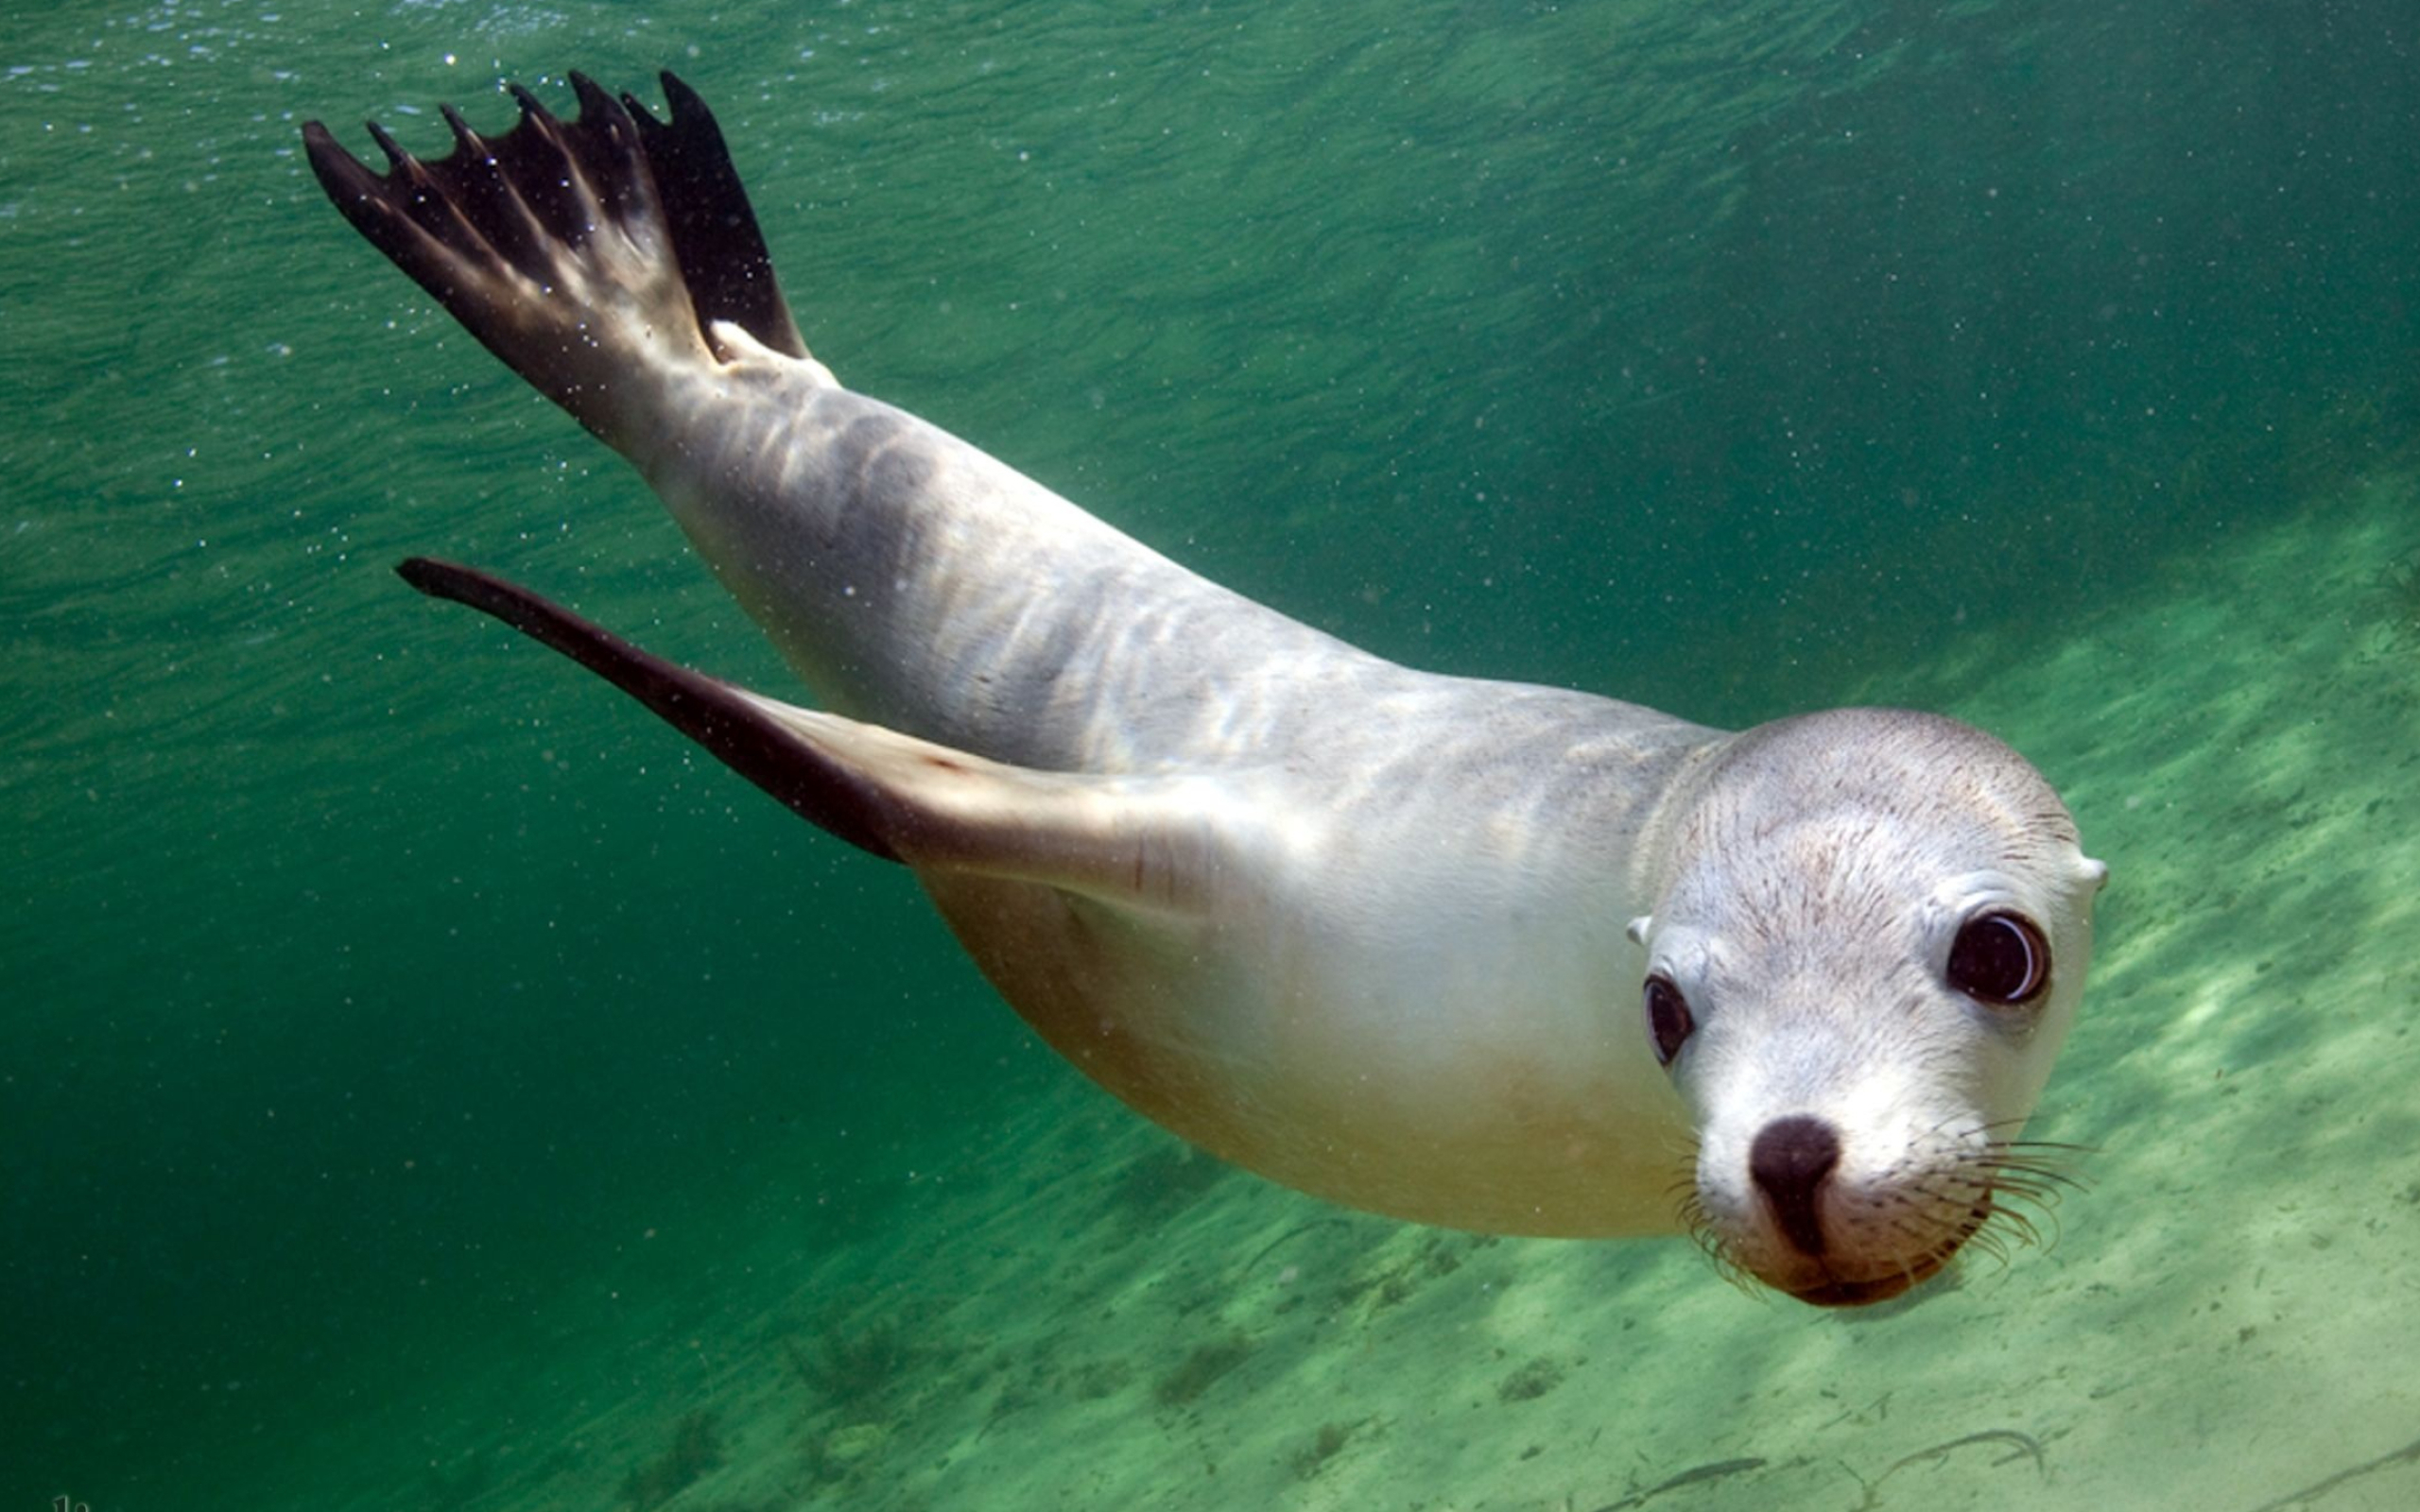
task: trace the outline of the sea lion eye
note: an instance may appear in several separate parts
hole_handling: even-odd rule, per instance
[[[1998,1006],[2024,1004],[2038,995],[2047,983],[2049,967],[2049,951],[2039,928],[2019,915],[1996,911],[1979,914],[1962,925],[1951,948],[1945,971],[1950,984],[1978,1002]]]
[[[1644,1002],[1651,1037],[1660,1065],[1669,1066],[1685,1041],[1694,1030],[1694,1021],[1685,998],[1670,979],[1661,974],[1647,977],[1644,988]]]

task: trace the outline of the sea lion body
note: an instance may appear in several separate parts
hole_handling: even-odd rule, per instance
[[[1700,1229],[1738,1265],[1815,1302],[1872,1301],[1932,1273],[2030,1176],[2012,1150],[2081,991],[2098,868],[2048,784],[1996,740],[1929,714],[1842,710],[1728,735],[1618,701],[1533,686],[1432,676],[1384,662],[1198,577],[969,444],[838,383],[799,338],[712,117],[668,75],[669,124],[578,78],[583,113],[565,125],[524,94],[522,122],[491,143],[451,114],[457,150],[427,163],[392,146],[381,177],[307,127],[313,167],[348,217],[503,358],[641,469],[716,574],[833,713],[806,711],[669,666],[512,585],[441,562],[406,564],[414,585],[493,612],[620,684],[798,812],[874,853],[908,864],[1001,994],[1058,1050],[1136,1109],[1227,1159],[1333,1201],[1426,1222],[1498,1232],[1584,1236]],[[2046,968],[2022,1003],[1980,1006],[1943,974],[2010,973],[2025,940],[1974,920],[1996,908],[2034,932]]]
[[[927,865],[918,875],[986,976],[1054,1047],[1138,1110],[1217,1154],[1303,1190],[1357,1207],[1486,1231],[1588,1236],[1672,1230],[1691,1144],[1679,1101],[1623,1013],[1605,1013],[1604,983],[1637,978],[1639,951],[1622,926],[1652,900],[1639,835],[1684,770],[1725,737],[1634,705],[1554,689],[1426,675],[1380,660],[1199,577],[932,424],[837,386],[820,365],[758,349],[717,369],[686,364],[639,411],[684,418],[626,443],[705,558],[824,702],[872,723],[1033,771],[1118,774],[1184,796],[1176,806],[1215,833],[1187,862],[1214,895],[1192,909],[1146,910],[1028,882]]]

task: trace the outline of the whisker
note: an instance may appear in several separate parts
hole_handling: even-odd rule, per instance
[[[1988,1142],[1971,1157],[1998,1168],[2025,1172],[2081,1188],[2087,1184],[2081,1158],[2100,1153],[2097,1148],[2040,1142]]]
[[[1963,1246],[1963,1253],[1979,1254],[1989,1259],[2004,1272],[2010,1267],[2011,1252],[2007,1242],[1996,1228],[1987,1225],[1974,1231]]]
[[[2043,1244],[2042,1230],[2030,1215],[2014,1208],[1996,1207],[1993,1221],[1978,1233],[1987,1233],[1996,1242],[2005,1243],[2004,1235],[2011,1235],[2025,1247],[2041,1247]]]
[[[1676,1191],[1685,1186],[1686,1190],[1678,1206],[1687,1238],[1706,1258],[1718,1276],[1746,1295],[1759,1297],[1764,1295],[1765,1288],[1731,1253],[1720,1238],[1696,1190],[1693,1180],[1676,1185]]]
[[[2062,1233],[2056,1211],[2066,1191],[2083,1189],[2086,1183],[2054,1157],[2032,1153],[2041,1146],[2027,1146],[2022,1152],[2012,1154],[2008,1146],[1998,1146],[1974,1156],[1966,1163],[1990,1175],[1996,1199],[1985,1226],[1996,1242],[2004,1246],[2011,1239],[2023,1246],[2048,1251],[2054,1248]]]

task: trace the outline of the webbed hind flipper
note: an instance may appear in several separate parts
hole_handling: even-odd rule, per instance
[[[802,359],[807,351],[776,282],[768,249],[717,125],[699,96],[670,73],[662,76],[670,119],[659,122],[631,94],[616,100],[585,76],[571,74],[581,112],[566,123],[516,85],[521,119],[495,138],[476,133],[451,106],[442,109],[456,145],[443,158],[421,160],[373,122],[367,127],[390,164],[381,175],[350,155],[320,121],[303,126],[308,160],[324,191],[351,223],[509,366],[610,443],[621,444],[617,393],[646,359],[703,362],[721,355],[711,334],[716,321],[735,323],[769,350]]]

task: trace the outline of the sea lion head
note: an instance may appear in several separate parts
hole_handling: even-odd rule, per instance
[[[2005,1199],[2043,1196],[2056,1167],[2019,1140],[2081,998],[2091,945],[2090,908],[2107,869],[2081,852],[2073,818],[2046,781],[2004,744],[1950,719],[1896,711],[1845,710],[1779,721],[1744,732],[1715,756],[1676,824],[1656,911],[1631,927],[1647,954],[1642,1027],[1689,1108],[1698,1143],[1689,1222],[1720,1261],[1800,1299],[1827,1307],[1880,1301],[1927,1279],[1999,1215],[2023,1237],[2031,1228]]]

